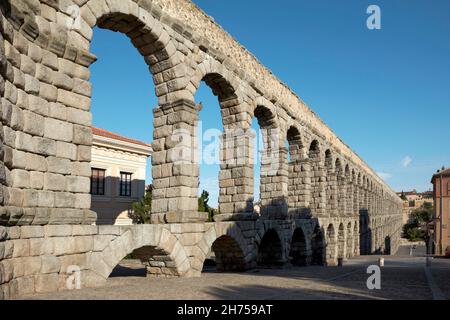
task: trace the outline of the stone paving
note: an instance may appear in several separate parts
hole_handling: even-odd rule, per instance
[[[116,272],[117,276],[111,277],[103,288],[27,296],[26,299],[52,299],[63,300],[76,299],[85,300],[108,299],[184,300],[203,300],[230,299],[245,300],[249,299],[264,300],[309,300],[313,299],[378,300],[392,299],[397,300],[411,299],[416,300],[429,300],[433,298],[433,294],[424,272],[425,258],[403,256],[387,257],[385,266],[382,270],[382,290],[367,290],[366,283],[368,276],[366,272],[367,266],[376,263],[378,256],[356,258],[347,262],[344,267],[319,267],[272,269],[257,269],[243,273],[217,273],[213,271],[205,271],[200,279],[178,278],[166,279],[145,277],[145,271],[130,263],[124,265]],[[435,282],[444,296],[450,300],[450,260],[438,259],[433,260],[432,273]]]

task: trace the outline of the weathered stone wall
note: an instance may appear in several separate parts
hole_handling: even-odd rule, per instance
[[[8,0],[0,2],[0,148],[0,239],[0,281],[2,298],[14,297],[18,294],[63,288],[69,262],[81,266],[85,285],[92,285],[103,282],[120,259],[137,249],[137,254],[147,259],[149,273],[162,276],[199,276],[204,259],[213,246],[220,253],[225,245],[235,250],[232,259],[221,259],[221,268],[252,268],[257,262],[261,244],[268,243],[272,249],[263,251],[283,263],[292,262],[290,246],[295,229],[301,226],[305,241],[304,245],[296,235],[295,247],[307,253],[306,261],[334,263],[340,254],[349,257],[360,252],[369,253],[396,250],[400,233],[402,203],[391,189],[355,154],[293,93],[209,17],[188,0]],[[159,104],[154,110],[153,175],[154,184],[152,226],[134,226],[129,229],[91,226],[96,216],[90,209],[89,183],[92,137],[90,66],[97,59],[89,51],[95,25],[126,34],[145,60],[153,77]],[[224,128],[220,178],[220,214],[213,225],[204,223],[207,215],[198,212],[198,168],[196,130],[199,106],[193,97],[202,80],[207,83],[219,100]],[[265,134],[261,183],[263,207],[260,219],[253,213],[253,171],[251,135],[248,131],[255,116]],[[272,234],[271,241],[263,241],[267,233]],[[287,138],[290,144],[287,151],[283,144]],[[286,162],[289,151],[292,163]]]
[[[339,257],[346,259],[359,255],[359,221],[351,218],[337,218],[321,220],[308,219],[276,221],[270,220],[185,224],[168,224],[129,226],[125,227],[113,226],[50,225],[44,226],[0,227],[0,299],[12,299],[27,294],[64,290],[68,290],[67,283],[76,267],[80,272],[79,276],[81,287],[94,287],[103,285],[115,267],[128,255],[132,253],[146,265],[150,276],[163,277],[197,277],[201,275],[204,262],[212,249],[217,255],[218,270],[246,270],[257,266],[293,264],[305,266],[315,262],[335,266]],[[396,217],[387,217],[386,221],[374,223],[377,235],[374,252],[391,254],[397,251],[399,242]],[[390,237],[390,249],[386,248],[384,239]],[[302,255],[301,264],[297,258]],[[341,235],[339,229],[345,230]],[[320,250],[317,258],[318,245]]]

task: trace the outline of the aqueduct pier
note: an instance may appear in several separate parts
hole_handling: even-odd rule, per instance
[[[6,299],[31,293],[66,289],[69,266],[80,267],[82,286],[101,285],[123,257],[133,253],[147,263],[149,274],[163,276],[200,276],[206,256],[214,250],[219,270],[243,270],[260,265],[281,265],[336,264],[337,259],[372,253],[390,254],[397,251],[401,228],[401,202],[393,191],[288,88],[208,16],[188,0],[7,0],[0,3],[0,52],[1,138],[0,171],[0,299]],[[153,77],[159,104],[154,110],[154,133],[152,169],[154,184],[151,224],[126,227],[92,225],[97,218],[90,208],[90,165],[92,140],[90,102],[92,92],[89,67],[97,59],[89,51],[94,26],[125,33],[145,60]],[[195,139],[179,139],[194,136],[199,107],[193,96],[202,80],[218,95],[224,130],[220,178],[220,213],[215,222],[207,223],[204,214],[198,212],[198,165],[192,155],[197,148]],[[247,131],[254,116],[266,134],[261,171],[261,217],[253,213],[253,183],[252,140]],[[288,139],[289,149],[283,142]]]

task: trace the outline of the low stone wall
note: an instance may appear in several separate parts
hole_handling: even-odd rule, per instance
[[[302,247],[302,251],[308,255],[304,259],[307,265],[311,261],[317,244],[312,243],[314,233],[319,225],[324,238],[319,243],[324,264],[335,265],[337,258],[337,226],[350,224],[353,226],[359,222],[353,218],[346,219],[266,220],[235,222],[220,222],[212,223],[120,226],[83,226],[79,225],[0,227],[0,299],[12,299],[27,294],[66,290],[79,279],[81,287],[95,287],[103,285],[113,270],[125,257],[131,253],[147,265],[149,274],[153,276],[166,277],[200,277],[204,262],[213,249],[219,260],[218,270],[246,270],[257,266],[257,262],[266,254],[276,256],[277,264],[289,264],[293,260],[291,247]],[[354,256],[359,245],[359,233],[356,238],[351,234],[343,233],[344,243],[350,244],[345,249],[345,257]],[[391,253],[396,253],[400,240],[389,234],[391,238]],[[304,237],[299,239],[296,235],[295,244],[292,244],[295,231],[300,229]],[[335,236],[324,231],[331,226],[336,226]],[[373,247],[383,247],[380,242]],[[270,248],[264,247],[268,241]],[[269,252],[275,248],[278,252]]]

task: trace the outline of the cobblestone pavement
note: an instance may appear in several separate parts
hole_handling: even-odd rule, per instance
[[[234,299],[241,300],[254,299],[258,300],[299,299],[411,299],[433,299],[436,290],[447,299],[450,299],[450,260],[434,259],[431,271],[435,286],[431,285],[425,274],[425,258],[404,256],[386,257],[386,266],[382,269],[381,290],[368,290],[366,284],[368,276],[366,272],[369,265],[376,264],[378,257],[370,256],[357,258],[347,262],[344,267],[320,267],[294,268],[266,270],[260,269],[254,270],[244,273],[216,273],[212,271],[204,273],[201,278],[188,279],[184,278],[163,279],[146,277],[142,269],[137,269],[131,265],[124,265],[117,272],[120,276],[111,277],[105,287],[94,289],[84,289],[77,291],[41,294],[25,297],[27,299],[54,299],[61,300],[74,299],[87,300],[104,299],[154,299],[163,300],[167,299],[176,300]]]

